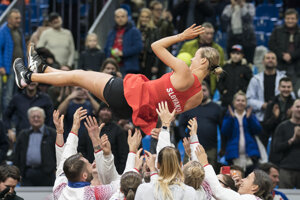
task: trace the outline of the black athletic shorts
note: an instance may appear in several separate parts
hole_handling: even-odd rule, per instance
[[[125,98],[124,93],[123,83],[123,79],[122,79],[118,77],[112,77],[107,83],[104,89],[103,94],[104,97],[109,106],[112,110],[116,117],[123,119],[127,119],[132,117],[132,109],[128,104]]]

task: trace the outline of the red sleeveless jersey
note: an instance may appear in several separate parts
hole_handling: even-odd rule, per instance
[[[171,82],[170,77],[173,73],[167,73],[160,78],[155,80],[150,80],[143,75],[139,74],[130,74],[126,75],[123,82],[124,86],[124,95],[128,103],[131,107],[133,111],[132,118],[134,125],[139,127],[143,130],[145,134],[149,135],[152,129],[156,127],[158,116],[156,112],[156,108],[158,108],[158,103],[162,101],[167,101],[170,113],[175,109],[177,114],[183,112],[186,101],[196,94],[201,91],[202,87],[196,75],[194,75],[194,82],[192,86],[187,90],[182,92],[176,90],[173,86]]]

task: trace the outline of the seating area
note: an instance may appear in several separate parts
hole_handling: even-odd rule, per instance
[[[282,16],[279,15],[282,11],[283,1],[281,0],[275,0],[275,4],[270,4],[266,1],[262,4],[258,5],[256,8],[256,12],[255,16],[253,20],[253,25],[254,25],[257,42],[257,46],[262,45],[268,48],[268,44],[269,38],[273,30],[276,26],[278,26],[282,25],[283,21]],[[226,33],[221,31],[222,30],[218,30],[215,35],[215,41],[220,44],[223,48],[226,48],[226,43],[227,37]],[[300,25],[300,20],[299,23]]]

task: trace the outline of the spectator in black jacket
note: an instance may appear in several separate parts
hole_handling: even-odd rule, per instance
[[[178,30],[178,32],[181,32],[194,23],[198,24],[202,24],[207,21],[206,20],[207,17],[211,17],[213,16],[215,11],[214,10],[210,2],[205,0],[180,0],[173,8],[172,12],[175,22],[176,27]],[[180,19],[177,21],[175,20]]]
[[[281,153],[280,162],[280,177],[279,188],[287,188],[291,189],[293,188],[300,189],[300,158],[299,160],[300,154],[300,99],[296,99],[292,107],[292,115],[291,119],[283,122],[278,126],[275,132],[274,141],[274,146],[275,153]]]
[[[269,43],[269,47],[276,55],[278,59],[278,70],[284,70],[287,72],[287,76],[291,77],[292,81],[293,81],[294,91],[298,91],[300,87],[300,28],[297,23],[299,18],[298,13],[295,9],[289,9],[285,11],[284,25],[274,29],[270,37]]]
[[[24,199],[16,195],[15,188],[20,181],[21,177],[19,169],[15,166],[11,165],[12,166],[6,165],[1,165],[0,168],[0,199],[3,200],[22,200]]]
[[[221,75],[218,83],[218,87],[221,97],[222,106],[226,108],[232,103],[233,97],[237,92],[241,90],[245,93],[246,93],[249,82],[252,77],[252,73],[251,69],[247,64],[247,60],[243,58],[243,49],[241,45],[233,45],[231,49],[230,56],[230,58],[223,67],[223,70],[226,72]]]
[[[13,142],[15,142],[16,136],[13,130],[12,132],[13,123],[15,124],[16,132],[17,136],[22,129],[26,129],[30,127],[30,124],[28,119],[27,114],[28,109],[32,107],[37,106],[44,109],[46,116],[45,123],[49,126],[53,126],[52,117],[53,109],[53,105],[51,100],[49,96],[45,93],[41,92],[37,89],[38,83],[31,82],[28,87],[21,92],[17,94],[13,97],[4,113],[3,120],[5,126],[8,132],[9,139]]]
[[[87,35],[85,44],[86,50],[81,53],[79,59],[78,67],[79,69],[96,71],[100,71],[101,66],[103,62],[105,59],[105,54],[100,48],[98,41],[97,35],[95,33],[91,33]]]
[[[291,79],[287,77],[283,77],[279,82],[279,85],[278,89],[280,92],[280,94],[274,97],[268,105],[265,114],[263,123],[264,133],[264,137],[260,138],[263,144],[267,147],[269,136],[273,137],[276,127],[282,122],[289,119],[291,116],[291,108],[294,102],[294,100],[291,94],[293,89],[293,87]],[[274,153],[274,149],[271,144],[271,149],[269,157],[269,161],[277,165],[279,165],[280,159],[280,154],[278,153]]]
[[[105,134],[108,136],[109,141],[111,145],[112,152],[114,156],[114,162],[117,170],[119,174],[122,174],[125,168],[127,157],[129,150],[127,139],[127,133],[122,129],[116,123],[112,121],[112,115],[113,115],[112,111],[105,103],[101,103],[100,109],[98,113],[99,124],[104,123],[106,124],[102,129],[100,133],[100,137]],[[92,143],[87,133],[79,135],[79,139],[78,152],[81,152],[84,156],[86,158],[92,163],[94,160],[94,151]]]
[[[0,123],[0,164],[4,162],[6,158],[6,156],[9,146],[8,139],[7,137],[5,128],[1,120]]]
[[[44,110],[38,107],[33,107],[28,110],[28,116],[31,127],[28,129],[24,129],[18,136],[16,143],[14,163],[17,167],[18,166],[21,172],[22,178],[21,184],[25,186],[53,186],[55,178],[56,161],[55,146],[56,136],[56,132],[54,128],[49,127],[44,124],[45,120],[45,114]]]

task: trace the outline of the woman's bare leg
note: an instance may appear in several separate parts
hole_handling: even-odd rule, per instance
[[[59,70],[52,68],[47,67],[45,71],[45,73],[33,73],[31,76],[31,80],[32,82],[36,82],[48,84],[56,86],[78,86],[86,89],[92,93],[101,100],[107,103],[103,95],[103,92],[106,85],[111,78],[113,76],[105,73],[89,71],[79,70],[65,71]]]

